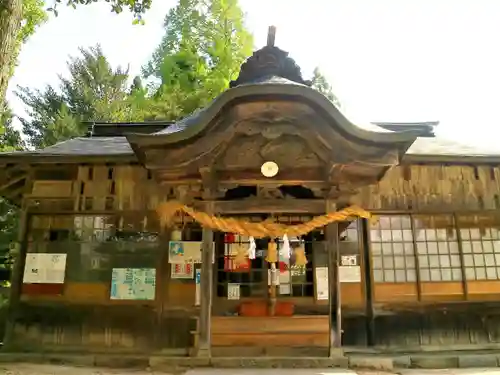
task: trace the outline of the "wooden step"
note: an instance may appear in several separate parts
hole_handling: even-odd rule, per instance
[[[211,345],[219,347],[228,346],[270,347],[274,346],[287,347],[328,347],[329,341],[328,331],[324,333],[247,333],[222,333],[212,334],[211,341]]]
[[[274,333],[298,333],[302,332],[307,333],[328,333],[329,327],[328,316],[303,316],[281,317],[250,317],[234,316],[232,317],[212,317],[211,324],[211,329],[212,333]]]
[[[329,341],[329,325],[328,316],[307,316],[280,317],[244,317],[240,316],[222,317],[212,317],[211,324],[211,342],[213,346],[221,347],[225,346],[272,347],[328,347]]]

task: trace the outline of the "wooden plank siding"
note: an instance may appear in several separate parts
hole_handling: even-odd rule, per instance
[[[166,231],[160,227],[154,209],[172,193],[168,188],[158,186],[145,169],[135,165],[79,166],[76,180],[34,180],[32,191],[25,195],[24,206],[32,216],[28,236],[28,251],[53,252],[68,252],[68,271],[63,293],[56,295],[22,295],[15,329],[16,343],[27,350],[43,348],[86,348],[90,350],[145,351],[170,351],[175,354],[186,353],[193,343],[191,332],[195,329],[199,310],[195,305],[195,280],[170,280],[170,266],[159,252],[168,242]],[[366,345],[367,283],[372,283],[371,296],[374,304],[377,345],[432,345],[436,343],[490,343],[500,341],[500,331],[492,328],[490,334],[480,331],[500,320],[495,303],[500,302],[500,280],[425,281],[417,279],[413,282],[374,282],[372,266],[372,280],[366,280],[363,272],[361,283],[342,283],[341,288],[343,316],[344,345]],[[500,207],[500,170],[498,166],[455,166],[413,165],[395,167],[377,184],[362,189],[352,201],[380,216],[392,214],[425,215],[436,213],[475,216],[480,223],[498,214]],[[111,246],[98,249],[101,256],[101,268],[93,269],[90,263],[82,262],[82,245],[68,241],[62,245],[41,240],[44,230],[75,230],[75,218],[88,215],[112,217],[118,229],[131,228],[160,233],[156,244],[143,248],[139,246],[127,254],[117,251]],[[110,269],[119,265],[154,267],[161,271],[158,276],[163,286],[154,301],[114,301],[109,299]],[[327,302],[306,297],[290,298],[298,305],[327,315]],[[443,319],[441,306],[454,319]],[[457,333],[461,324],[460,335],[451,333],[455,339],[446,336],[444,330]],[[190,218],[180,218],[180,226],[189,223]],[[325,338],[310,337],[312,343]],[[365,262],[360,242],[361,263]],[[231,343],[226,336],[220,343]],[[291,338],[281,337],[284,345]]]

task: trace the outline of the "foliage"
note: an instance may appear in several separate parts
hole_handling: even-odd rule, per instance
[[[18,228],[19,212],[18,208],[5,199],[0,197],[0,287],[4,285],[9,279],[9,270],[11,265],[10,248],[10,244],[15,242]],[[23,146],[19,132],[14,129],[12,122],[13,116],[11,112],[7,109],[0,116],[0,125],[6,130],[0,137],[0,151],[11,151],[20,149]],[[0,293],[0,309],[2,304],[2,297]],[[8,108],[5,104],[3,108]]]
[[[15,1],[5,0],[0,8],[0,50],[2,54],[0,61],[0,151],[10,151],[22,148],[22,142],[19,132],[14,129],[12,121],[14,116],[9,109],[5,99],[8,82],[14,73],[21,47],[36,30],[47,19],[43,0],[31,0]],[[15,242],[18,230],[19,211],[17,207],[4,198],[0,198],[0,284],[5,284],[9,278],[9,271],[11,267],[10,244]],[[6,298],[0,295],[0,309],[5,306]]]
[[[152,118],[175,119],[186,115],[206,105],[229,86],[229,82],[237,77],[241,64],[252,53],[253,41],[252,35],[244,28],[244,15],[236,0],[180,0],[177,6],[171,9],[164,20],[165,34],[151,59],[143,68],[143,73],[146,78],[155,78],[159,83],[153,87],[153,100],[147,110]]]
[[[25,43],[29,37],[33,35],[38,27],[47,21],[48,17],[44,9],[45,1],[43,0],[23,0],[22,5],[23,7],[22,12],[22,16],[23,22],[22,22],[20,31],[18,35],[18,39],[20,43]]]
[[[121,13],[124,9],[128,9],[129,11],[133,12],[136,17],[136,22],[142,22],[142,14],[146,12],[151,6],[153,0],[104,0],[110,4],[112,12],[117,13]],[[64,0],[65,4],[74,8],[78,5],[88,5],[94,3],[100,2],[103,0]],[[54,3],[52,7],[47,10],[53,12],[57,17],[58,13],[58,6],[64,1],[60,0],[54,0]]]
[[[1,152],[18,150],[22,149],[23,144],[20,133],[14,128],[13,123],[13,115],[6,104],[3,105],[6,110],[0,114],[0,125],[5,129],[4,133],[0,135],[0,150]]]
[[[9,81],[13,74],[13,70],[15,66],[20,50],[21,44],[26,41],[29,36],[33,34],[37,27],[47,19],[44,0],[2,0],[0,3],[0,105],[3,105]],[[135,23],[143,23],[142,18],[142,14],[151,7],[152,0],[104,0],[111,5],[111,10],[116,13],[120,13],[126,8],[135,14]],[[103,0],[64,0],[66,4],[75,8],[78,5],[86,5],[98,2]],[[54,5],[47,9],[57,15],[57,6],[61,4],[63,0],[53,0]],[[4,112],[5,108],[0,106],[0,112]]]
[[[325,76],[321,72],[317,66],[314,70],[312,80],[312,87],[327,97],[337,108],[341,108],[341,103],[337,97],[334,93],[332,87]]]
[[[46,21],[47,17],[44,7],[44,0],[4,0],[0,6],[0,107],[0,114],[8,113],[8,109],[4,100],[8,85],[8,82],[13,75],[22,44],[26,42],[29,37],[34,34],[37,28]],[[0,134],[4,129],[0,128]]]
[[[20,119],[23,126],[24,133],[28,138],[29,145],[35,147],[45,147],[66,139],[84,134],[87,130],[84,122],[100,120],[117,121],[131,120],[130,107],[128,100],[129,95],[128,78],[128,72],[120,67],[113,69],[99,45],[88,49],[80,49],[80,56],[70,58],[68,62],[69,78],[59,76],[59,87],[48,86],[43,90],[34,90],[27,87],[19,87],[16,93],[26,106],[29,117]]]

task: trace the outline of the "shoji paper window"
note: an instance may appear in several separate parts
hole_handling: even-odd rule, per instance
[[[370,235],[373,267],[374,282],[394,282],[398,283],[403,282],[416,282],[416,271],[413,238],[410,216],[402,215],[392,215],[390,216],[379,216],[377,221],[372,223]]]
[[[492,216],[488,221],[488,217],[480,217],[472,216],[458,216],[458,222],[462,243],[465,272],[467,280],[495,280],[500,279],[500,233],[498,227],[494,227],[495,223]]]
[[[460,281],[462,277],[461,265],[458,241],[453,216],[449,215],[438,215],[434,216],[426,215],[416,215],[414,218],[415,235],[420,272],[420,278],[421,282],[450,281]]]

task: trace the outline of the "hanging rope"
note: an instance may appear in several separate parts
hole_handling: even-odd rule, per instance
[[[354,206],[349,207],[336,212],[318,216],[307,222],[295,225],[286,225],[269,221],[268,220],[258,223],[232,218],[223,218],[208,214],[194,209],[175,201],[170,201],[160,205],[157,210],[162,226],[172,226],[176,214],[182,212],[188,215],[204,227],[228,233],[233,233],[256,238],[292,236],[299,236],[307,234],[313,230],[324,226],[333,222],[344,221],[350,221],[357,217],[370,218],[370,213],[358,207]]]

